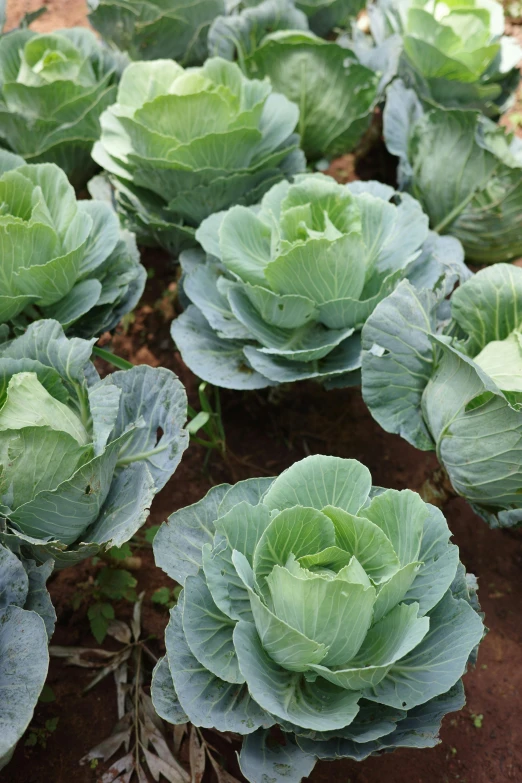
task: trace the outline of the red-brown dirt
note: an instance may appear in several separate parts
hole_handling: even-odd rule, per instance
[[[348,761],[318,764],[310,779],[316,783],[522,783],[522,531],[491,531],[461,499],[449,501],[444,510],[467,569],[479,576],[479,595],[490,631],[481,646],[477,666],[465,676],[467,704],[461,713],[448,716],[443,723],[440,746],[430,750],[399,751],[359,763]],[[311,452],[357,458],[369,466],[375,483],[386,487],[419,489],[437,463],[433,455],[416,451],[399,438],[383,432],[371,418],[356,389],[327,392],[312,384],[302,384],[276,394],[223,392],[221,396],[228,451],[226,463],[214,453],[207,474],[202,471],[205,449],[192,445],[172,479],[154,501],[149,524],[160,524],[172,512],[201,498],[212,484],[258,475],[274,475]],[[22,739],[13,759],[0,776],[7,783],[97,783],[103,767],[78,766],[81,757],[110,733],[116,720],[115,687],[110,676],[85,695],[81,693],[93,674],[89,670],[65,666],[61,660],[53,659],[48,679],[57,701],[37,706],[32,726],[40,729],[49,718],[59,717],[58,728],[47,737],[46,746],[27,747]],[[197,380],[184,366],[169,337],[169,323],[175,313],[176,267],[162,252],[145,251],[142,259],[152,273],[144,299],[126,333],[121,326],[114,338],[103,341],[109,349],[137,363],[167,366],[177,373],[188,388],[191,404],[197,406]],[[87,562],[57,574],[48,585],[59,616],[53,645],[98,646],[90,631],[84,606],[74,612],[71,603],[79,585],[95,575],[100,566]],[[150,601],[154,590],[170,582],[163,572],[155,568],[150,547],[133,552],[142,562],[133,575],[138,579],[137,592],[144,590],[143,630],[157,656],[163,652],[163,631],[169,615]],[[86,22],[83,0],[48,0],[48,12],[33,27],[42,31]],[[39,6],[39,0],[8,0],[8,28],[17,23],[22,14]],[[347,158],[331,170],[338,178],[353,179],[353,160]],[[130,619],[130,604],[116,603],[117,618]],[[232,754],[228,754],[231,772],[239,776]],[[104,642],[108,650],[116,643]],[[98,368],[109,371],[102,361]]]

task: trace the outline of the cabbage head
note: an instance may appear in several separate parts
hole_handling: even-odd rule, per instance
[[[103,47],[92,32],[83,28],[71,28],[50,33],[39,34],[26,29],[14,31],[0,38],[0,142],[30,163],[51,162],[61,167],[75,187],[82,188],[97,168],[91,157],[92,144],[100,135],[99,118],[103,110],[115,101],[116,84],[121,66],[120,60]]]
[[[87,0],[89,11],[88,20],[104,39],[129,54],[133,60],[151,60],[163,58],[171,58],[178,61],[183,65],[195,65],[203,63],[207,55],[206,41],[209,27],[215,17],[225,12],[225,0]]]
[[[239,4],[232,13],[216,17],[212,23],[208,35],[208,47],[210,56],[219,56],[232,61],[237,60],[239,65],[243,68],[243,60],[256,49],[266,35],[280,30],[309,32],[308,20],[305,14],[295,6],[292,0],[264,0],[256,5]]]
[[[34,561],[17,557],[12,551],[0,544],[0,727],[0,770],[9,762],[18,741],[30,723],[37,701],[45,682],[49,665],[48,638],[53,633],[56,616],[45,583],[52,570],[52,560],[38,567]]]
[[[242,59],[241,64],[246,74],[253,78],[269,77],[274,89],[283,94],[299,107],[299,131],[302,148],[308,160],[315,160],[326,157],[335,157],[351,151],[357,146],[370,124],[378,97],[379,78],[376,73],[358,62],[355,54],[330,41],[326,41],[306,31],[279,30],[264,37],[253,51]]]
[[[467,578],[443,514],[413,492],[372,488],[369,470],[356,460],[316,455],[296,463],[275,479],[250,479],[234,485],[215,486],[201,502],[174,513],[160,529],[154,542],[155,562],[184,588],[165,632],[166,654],[155,670],[151,692],[159,715],[174,724],[190,721],[197,726],[246,735],[239,761],[244,776],[253,783],[280,778],[274,773],[284,765],[288,770],[285,779],[296,782],[311,772],[316,759],[351,758],[359,760],[394,747],[429,747],[435,745],[442,715],[461,708],[464,702],[461,678],[484,632],[473,589],[474,577]],[[285,746],[269,741],[272,725],[285,732]]]
[[[0,304],[0,324],[10,324],[21,329],[36,318],[52,318],[60,322],[66,331],[88,337],[113,329],[124,315],[135,307],[143,292],[146,278],[133,235],[120,229],[118,218],[109,205],[100,201],[76,200],[75,193],[64,172],[54,164],[26,164],[23,159],[0,149],[0,240],[2,250]]]
[[[508,264],[499,264],[482,270],[455,290],[450,301],[450,313],[446,303],[429,291],[416,291],[406,282],[401,283],[393,294],[378,305],[362,331],[363,350],[362,395],[374,417],[387,431],[399,434],[418,448],[435,451],[456,493],[464,497],[492,527],[519,525],[522,517],[522,269]]]
[[[102,135],[93,150],[93,157],[111,175],[123,219],[144,243],[161,245],[175,254],[182,248],[195,245],[195,229],[204,218],[237,203],[254,203],[276,182],[305,168],[304,156],[298,148],[298,136],[293,132],[298,123],[298,108],[284,96],[273,92],[269,81],[248,80],[236,64],[216,57],[206,61],[203,67],[184,69],[172,60],[161,60],[133,63],[126,68],[119,86],[117,102],[101,116]]]
[[[367,50],[367,56],[377,65],[381,57],[388,55],[388,64],[423,100],[449,108],[476,109],[495,117],[506,109],[516,90],[520,79],[518,67],[522,54],[522,50],[513,37],[504,36],[504,17],[502,5],[494,0],[447,0],[441,3],[434,0],[379,0],[369,5],[370,28],[377,48]]]
[[[183,429],[187,411],[186,390],[170,370],[144,365],[114,373],[101,380],[90,360],[94,340],[68,339],[57,321],[43,320],[31,324],[22,336],[0,345],[0,541],[41,561],[52,558],[59,567],[69,565],[114,545],[119,546],[129,539],[146,520],[152,499],[173,474],[188,443],[188,433]]]
[[[261,0],[241,0],[230,4],[231,8],[227,8],[230,19],[242,17],[246,20],[261,20],[264,16],[266,25],[271,15],[273,23],[272,31],[285,28],[290,30],[303,29],[310,29],[319,36],[326,36],[336,28],[345,28],[350,26],[352,22],[365,5],[364,0],[296,0]],[[238,32],[246,30],[241,22],[237,27]],[[212,39],[212,27],[209,36],[209,47]],[[286,19],[286,25],[282,24]]]
[[[389,151],[399,157],[398,179],[401,190],[407,191],[419,201],[430,218],[430,224],[434,231],[458,238],[464,247],[467,260],[480,264],[509,261],[522,255],[522,142],[477,112],[437,109],[424,112],[413,91],[407,89],[398,80],[387,90],[387,101],[384,113],[384,135]]]
[[[172,336],[186,364],[198,376],[220,387],[250,389],[314,378],[330,387],[351,385],[359,381],[360,356],[360,328],[375,307],[406,275],[422,286],[434,286],[439,279],[466,276],[461,246],[452,238],[441,238],[428,230],[428,221],[419,204],[407,194],[396,194],[391,187],[371,181],[340,185],[330,178],[319,173],[295,177],[293,184],[282,182],[272,188],[257,207],[238,206],[206,219],[195,234],[205,252],[187,251],[181,256],[184,295],[193,303],[172,324]]]

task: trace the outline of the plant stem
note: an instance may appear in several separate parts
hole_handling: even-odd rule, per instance
[[[94,346],[92,350],[93,354],[103,359],[114,366],[122,370],[129,370],[135,366],[130,362],[104,349],[97,346]]]

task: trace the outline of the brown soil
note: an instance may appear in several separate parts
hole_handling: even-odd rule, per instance
[[[17,26],[24,15],[45,7],[48,11],[34,22],[30,29],[40,32],[48,32],[63,27],[88,26],[86,0],[7,0],[7,15],[6,30]]]
[[[481,602],[490,631],[481,647],[477,666],[464,677],[468,702],[462,712],[445,718],[438,748],[421,751],[399,751],[359,763],[347,761],[319,764],[310,778],[315,783],[493,783],[522,782],[522,531],[491,531],[460,499],[449,502],[444,509],[465,566],[479,577]],[[260,475],[274,475],[311,452],[357,458],[369,466],[375,483],[386,487],[418,489],[437,464],[433,455],[418,452],[400,439],[383,432],[369,416],[356,389],[327,392],[311,383],[269,393],[221,392],[227,447],[226,460],[213,453],[207,472],[202,471],[205,449],[192,445],[172,479],[154,501],[149,524],[160,524],[172,512],[201,498],[212,484]],[[80,757],[109,735],[116,721],[115,686],[110,676],[84,696],[82,692],[92,676],[91,670],[65,666],[60,659],[52,660],[48,681],[57,697],[54,702],[38,705],[31,727],[41,729],[49,718],[60,718],[56,730],[47,736],[46,746],[27,747],[22,740],[10,765],[0,775],[0,780],[11,783],[97,783],[105,767],[79,766]],[[144,251],[143,260],[150,272],[146,294],[131,323],[112,338],[107,334],[100,344],[137,363],[166,366],[175,371],[187,386],[191,404],[197,407],[197,381],[182,363],[169,338],[169,324],[175,312],[176,268],[161,251]],[[49,586],[59,616],[53,644],[95,647],[84,607],[74,612],[71,603],[79,584],[93,578],[100,566],[89,561],[55,575]],[[156,655],[163,653],[163,631],[169,615],[152,603],[151,596],[158,587],[170,584],[163,572],[155,568],[150,547],[134,548],[137,591],[146,591],[143,606],[143,631]],[[34,24],[38,31],[86,23],[83,0],[48,0],[48,12]],[[22,14],[40,6],[39,0],[8,0],[8,28],[18,23]],[[346,182],[356,177],[353,156],[347,156],[335,164],[329,173]],[[130,619],[131,605],[124,600],[115,606],[118,619]],[[365,179],[375,175],[371,166],[357,166],[357,173]],[[229,769],[240,778],[232,753],[227,753]],[[116,642],[105,641],[105,649],[115,649]],[[111,369],[101,361],[98,368],[105,373]]]

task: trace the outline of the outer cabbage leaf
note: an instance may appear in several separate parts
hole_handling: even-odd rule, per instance
[[[308,33],[297,33],[290,31],[282,31],[265,37],[257,48],[245,59],[243,67],[250,76],[261,77],[268,76],[275,89],[298,105],[300,111],[299,130],[302,147],[307,158],[313,160],[324,157],[334,157],[350,151],[356,146],[369,126],[377,98],[378,77],[373,71],[358,63],[353,53],[341,48],[336,43],[324,41]]]
[[[307,17],[309,27],[315,34],[325,37],[337,27],[348,27],[365,5],[359,0],[299,0],[295,4],[296,8]],[[240,8],[258,7],[263,4],[256,0],[243,0],[239,4]],[[294,25],[287,24],[287,29],[297,29]],[[275,0],[280,6],[284,5],[280,0]]]
[[[296,8],[292,0],[264,0],[257,5],[249,5],[239,12],[217,17],[213,22],[209,30],[208,41],[209,52],[211,56],[219,56],[229,60],[237,59],[241,67],[245,58],[257,48],[267,33],[279,30],[308,31],[309,27],[306,15]]]
[[[307,15],[311,30],[318,35],[325,36],[336,27],[348,27],[364,6],[359,0],[300,0],[295,4]]]
[[[224,0],[120,0],[88,0],[89,20],[102,37],[123,51],[127,52],[133,60],[151,60],[169,57],[185,65],[198,65],[203,63],[207,55],[206,39],[210,24],[217,15],[224,13],[225,7]]]
[[[0,724],[2,730],[0,737],[0,770],[9,762],[16,744],[30,723],[37,701],[46,679],[49,662],[48,638],[52,633],[56,616],[45,587],[45,582],[52,568],[52,564],[47,564],[38,568],[33,561],[21,560],[11,551],[0,545]]]

